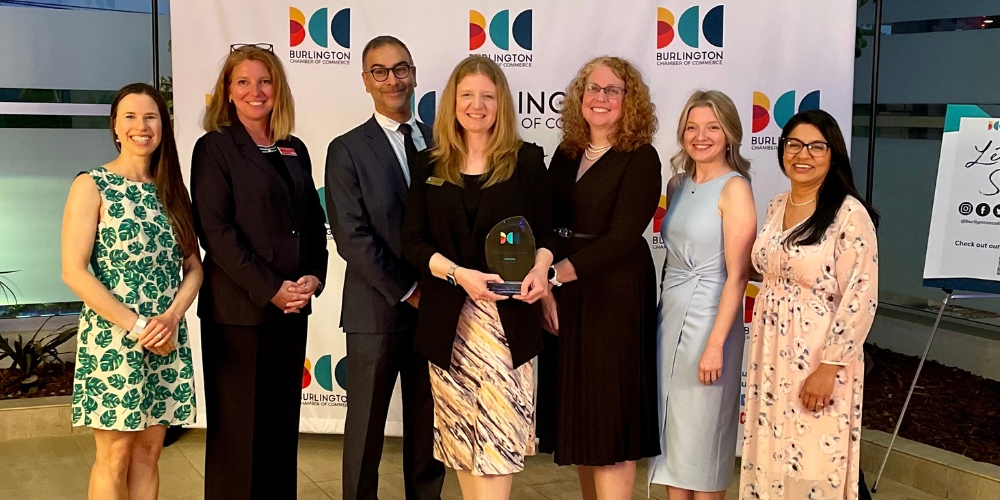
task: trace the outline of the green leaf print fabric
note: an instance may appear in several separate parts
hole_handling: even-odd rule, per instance
[[[81,312],[77,351],[77,365],[72,402],[72,425],[112,430],[142,430],[152,425],[180,425],[194,423],[196,411],[193,368],[185,321],[181,320],[174,340],[178,349],[166,357],[147,352],[134,340],[126,338],[127,331],[105,319],[85,305]],[[162,206],[157,197],[155,184],[131,181],[102,167],[88,172],[100,190],[102,200],[100,221],[95,237],[92,264],[98,279],[129,308],[148,317],[162,314],[171,304],[180,282],[183,256]]]

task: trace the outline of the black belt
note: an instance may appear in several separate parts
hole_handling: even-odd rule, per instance
[[[594,239],[600,238],[596,235],[585,234],[575,232],[567,228],[566,227],[553,229],[557,236],[568,239],[571,238]]]

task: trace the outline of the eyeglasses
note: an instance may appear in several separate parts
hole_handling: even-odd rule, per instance
[[[387,80],[390,71],[392,72],[396,79],[403,79],[407,78],[415,67],[406,63],[401,63],[391,68],[380,67],[382,66],[376,67],[368,71],[377,82],[383,82]]]
[[[587,83],[584,88],[586,94],[593,95],[597,95],[603,90],[608,99],[619,99],[626,93],[625,89],[617,86],[612,86],[602,87],[594,83]]]
[[[273,53],[273,45],[268,43],[239,43],[230,45],[231,53],[247,47],[254,47],[263,50],[268,51]]]
[[[830,151],[830,147],[828,143],[820,141],[813,142],[807,144],[800,140],[792,138],[786,138],[784,141],[784,153],[788,155],[794,156],[800,153],[804,147],[807,149],[810,155],[814,158],[821,158],[827,155]]]

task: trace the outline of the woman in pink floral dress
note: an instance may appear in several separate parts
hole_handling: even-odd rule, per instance
[[[860,196],[855,188],[845,142],[837,122],[826,112],[815,110],[796,114],[784,127],[778,153],[784,171],[791,181],[791,191],[776,196],[769,205],[765,222],[753,248],[752,262],[765,281],[754,308],[747,372],[747,415],[742,456],[740,498],[747,500],[857,500],[863,380],[863,344],[873,321],[877,305],[878,256],[875,229],[879,216]]]

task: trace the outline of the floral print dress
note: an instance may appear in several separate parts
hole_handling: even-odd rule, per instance
[[[864,368],[863,345],[873,321],[877,306],[878,253],[875,230],[865,207],[856,199],[848,195],[821,241],[813,246],[783,245],[783,240],[795,228],[782,229],[787,192],[774,197],[768,208],[765,223],[753,247],[752,263],[765,279],[754,306],[747,371],[746,423],[743,443],[740,498],[744,500],[857,500]],[[816,412],[805,409],[799,397],[803,382],[822,363],[840,365],[832,397],[833,403]]]
[[[181,425],[195,423],[194,372],[185,319],[179,322],[175,340],[177,348],[167,356],[153,354],[126,336],[128,332],[84,305],[80,317],[72,407],[72,424],[108,430],[141,431],[152,425]],[[151,317],[162,314],[168,309],[180,284],[183,255],[164,209],[156,196],[156,184],[131,181],[102,167],[87,172],[95,182],[101,194],[101,211],[91,261],[94,274],[116,298],[135,313]]]

